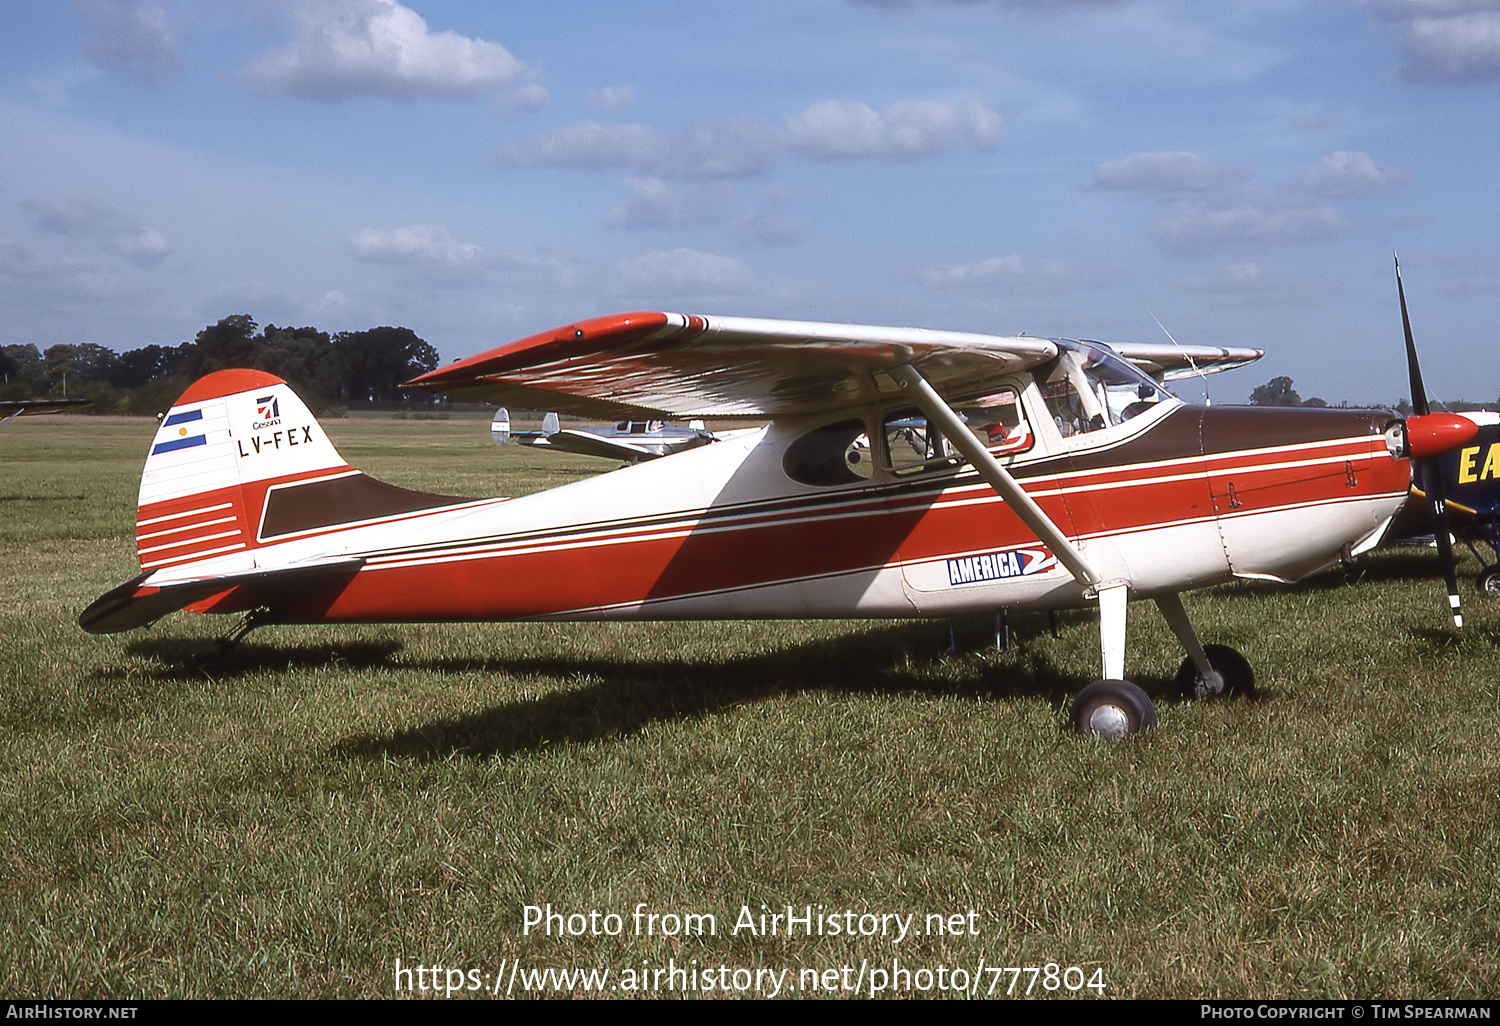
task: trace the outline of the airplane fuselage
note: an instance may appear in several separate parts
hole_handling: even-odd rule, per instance
[[[822,421],[781,421],[760,433],[516,499],[448,503],[350,522],[344,519],[360,500],[329,501],[328,494],[372,480],[352,472],[313,471],[276,483],[272,503],[246,488],[245,524],[257,525],[249,545],[259,566],[343,557],[363,563],[346,577],[268,597],[263,588],[236,588],[193,607],[221,613],[270,603],[283,622],[323,622],[945,616],[969,612],[1086,605],[1085,591],[991,489],[968,467],[948,467],[903,478],[885,474],[829,487],[797,483],[785,471],[788,449]],[[1381,434],[1395,415],[1385,412],[1189,406],[1173,401],[1109,431],[1043,444],[1009,462],[1010,472],[1107,579],[1125,581],[1135,598],[1199,587],[1238,577],[1296,579],[1374,541],[1408,494],[1408,464],[1388,454]],[[244,551],[224,553],[225,566],[243,565]],[[191,543],[161,565],[194,557]],[[297,513],[299,502],[334,511]],[[200,494],[199,509],[217,504]]]

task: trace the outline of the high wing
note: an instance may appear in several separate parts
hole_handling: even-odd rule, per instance
[[[1106,343],[1109,347],[1134,364],[1145,373],[1160,381],[1168,381],[1234,369],[1254,362],[1264,356],[1264,351],[1256,348],[1238,347],[1186,346],[1156,343]]]
[[[773,417],[788,414],[812,414],[889,400],[903,391],[889,372],[906,364],[917,368],[949,401],[960,402],[991,393],[1003,376],[1056,358],[1059,349],[1051,340],[905,328],[637,312],[584,320],[516,341],[418,377],[407,386],[457,398],[551,410],[592,418]]]

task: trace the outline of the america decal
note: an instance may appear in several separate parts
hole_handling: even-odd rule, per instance
[[[1039,573],[1058,565],[1056,557],[1045,547],[1036,547],[1001,551],[946,560],[949,586],[1005,579]]]

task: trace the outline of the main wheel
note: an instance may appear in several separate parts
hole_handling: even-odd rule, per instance
[[[1479,590],[1488,595],[1500,595],[1500,565],[1486,567],[1478,576],[1476,582]]]
[[[1234,649],[1224,645],[1206,645],[1204,651],[1214,671],[1212,677],[1206,678],[1200,673],[1191,658],[1185,659],[1176,678],[1176,690],[1185,698],[1244,695],[1252,695],[1254,688],[1253,670],[1244,656]]]
[[[1157,726],[1157,717],[1153,703],[1143,690],[1133,683],[1123,680],[1098,680],[1084,687],[1074,701],[1071,712],[1072,725],[1080,733],[1116,740]]]

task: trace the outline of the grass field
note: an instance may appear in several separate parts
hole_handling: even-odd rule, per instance
[[[1448,631],[1432,556],[1389,552],[1291,589],[1245,584],[1191,594],[1187,602],[1205,638],[1239,646],[1257,669],[1257,698],[1190,704],[1161,699],[1159,731],[1121,744],[1079,740],[1065,729],[1068,698],[1096,672],[1097,630],[1087,615],[1016,619],[1018,645],[995,653],[986,623],[959,623],[954,655],[947,622],[430,626],[261,629],[222,659],[212,643],[232,622],[177,613],[150,630],[99,638],[78,629],[76,614],[102,591],[134,575],[133,502],[152,422],[59,417],[17,420],[0,433],[0,994],[11,997],[389,997],[511,978],[516,994],[541,970],[611,969],[607,991],[730,993],[828,994],[884,971],[895,995],[936,995],[955,985],[1084,998],[1476,997],[1500,993],[1500,760],[1496,740],[1500,613],[1466,586],[1470,630]],[[602,463],[491,445],[483,422],[352,419],[325,424],[349,462],[398,484],[459,494],[518,494],[599,470]],[[1182,654],[1150,604],[1132,608],[1128,671],[1149,692],[1166,690]],[[741,915],[809,907],[859,928],[914,915],[909,936],[734,932]],[[548,906],[584,929],[577,937],[526,925],[526,906]],[[989,971],[1053,964],[1051,975]]]

